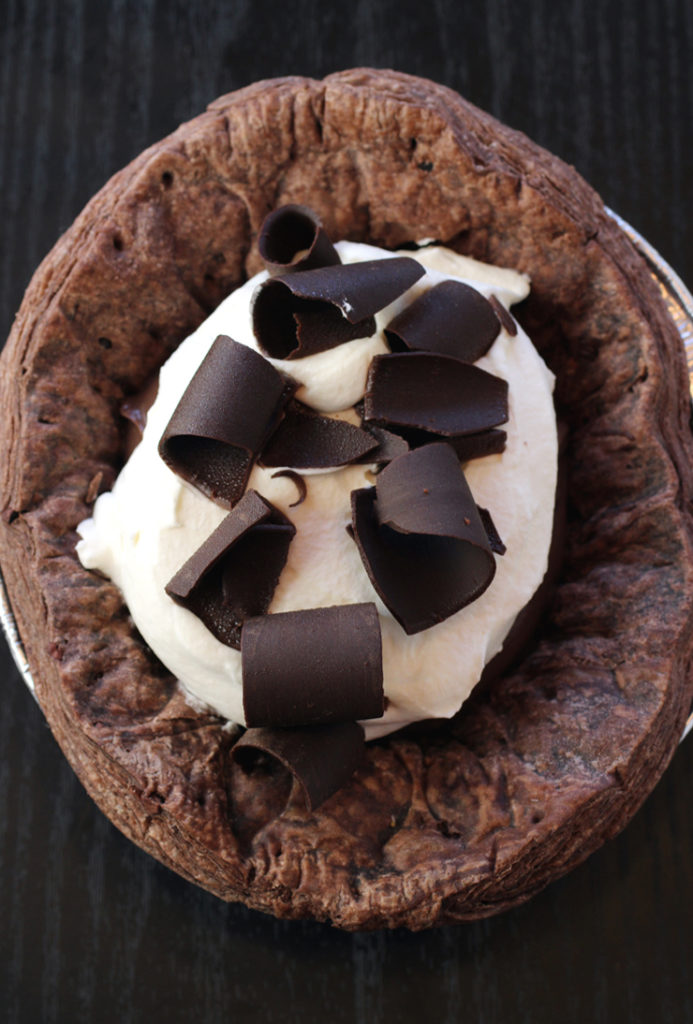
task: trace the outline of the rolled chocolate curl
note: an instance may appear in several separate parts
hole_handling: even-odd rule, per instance
[[[291,271],[305,270],[339,264],[340,257],[328,237],[318,216],[309,208],[294,204],[286,204],[268,215],[262,225],[258,239],[259,252],[271,276]]]
[[[417,429],[447,437],[479,433],[498,426],[508,420],[508,382],[454,357],[424,352],[407,352],[375,356],[370,365],[364,402],[364,419],[391,430],[401,427]]]
[[[187,388],[167,426],[159,444],[159,453],[172,470],[222,507],[231,508],[243,494],[255,459],[282,416],[284,407],[296,387],[295,383],[283,376],[257,352],[221,334],[215,341]]]
[[[379,621],[374,603],[365,603],[272,614],[246,620],[241,638],[244,715],[248,727],[287,727],[328,724],[381,717],[384,710],[381,640]]]
[[[240,650],[242,626],[245,620],[266,613],[287,558],[290,543],[295,533],[295,527],[287,517],[255,491],[250,490],[243,496],[230,513],[166,585],[166,593],[175,601],[197,615],[214,636],[224,644]]]
[[[248,729],[233,747],[232,757],[248,774],[258,767],[266,757],[274,759],[290,772],[301,786],[308,811],[313,810],[346,784],[364,759],[365,745],[363,729],[355,722],[295,729],[265,728]]]
[[[506,449],[507,434],[505,430],[492,429],[475,434],[449,437],[444,439],[455,451],[459,460],[463,463],[491,455],[500,454]]]
[[[479,291],[460,281],[447,280],[431,288],[409,305],[387,325],[385,333],[394,350],[402,349],[420,350],[452,356],[472,364],[486,353],[500,332],[501,324],[491,304]]]
[[[297,401],[288,404],[283,420],[264,447],[259,459],[260,464],[266,467],[285,466],[299,469],[339,467],[361,460],[366,454],[377,447],[378,442],[370,433],[345,421],[318,415]]]
[[[486,530],[453,449],[445,444],[432,444],[400,456],[381,471],[375,487],[352,491],[352,534],[374,589],[408,634],[417,633],[442,621],[479,597],[492,582],[496,566]]]
[[[424,268],[410,257],[397,257],[302,271],[272,278],[260,285],[255,293],[252,312],[253,329],[261,350],[273,359],[297,359],[318,353],[355,339],[372,335],[375,330],[374,314],[400,296],[424,274]]]

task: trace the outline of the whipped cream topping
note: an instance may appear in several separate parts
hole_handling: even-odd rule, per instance
[[[552,396],[554,379],[520,325],[514,338],[503,329],[477,366],[509,382],[509,417],[505,452],[469,462],[464,471],[476,503],[490,511],[507,551],[497,558],[496,578],[478,600],[428,630],[408,637],[375,593],[349,534],[351,491],[374,484],[374,466],[354,465],[334,470],[301,472],[307,484],[306,501],[292,509],[298,490],[290,478],[273,476],[277,470],[254,467],[248,484],[288,516],[297,528],[269,613],[373,601],[377,606],[382,632],[384,687],[389,704],[383,718],[364,724],[368,740],[424,718],[453,716],[471,691],[486,664],[500,649],[515,618],[539,586],[546,570],[551,537],[557,468],[557,435]],[[240,652],[217,641],[198,618],[165,595],[165,584],[228,514],[173,473],[158,456],[157,443],[190,380],[219,333],[258,350],[250,319],[253,292],[267,274],[261,273],[231,294],[176,351],[161,369],[158,396],[148,414],[144,436],[119,475],[112,491],[97,498],[92,517],[80,524],[77,551],[84,567],[104,572],[119,586],[141,635],[191,697],[244,725]],[[408,304],[438,282],[451,278],[463,280],[488,298],[493,293],[506,307],[525,298],[530,288],[527,277],[512,270],[492,267],[432,245],[413,254],[427,273],[401,297],[376,315],[376,334],[305,358],[271,363],[300,382],[296,397],[316,410],[359,422],[351,407],[363,397],[369,364],[374,355],[389,352],[382,329]],[[359,243],[343,242],[336,245],[343,263],[389,257],[394,254]]]

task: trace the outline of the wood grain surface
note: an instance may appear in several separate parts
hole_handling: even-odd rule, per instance
[[[236,906],[227,906],[184,882],[128,843],[94,807],[67,766],[3,645],[0,671],[0,1020],[22,1024],[161,1021],[346,1022],[581,1022],[693,1022],[693,972],[688,952],[693,911],[693,816],[690,809],[693,738],[683,744],[658,788],[625,832],[573,873],[518,910],[475,924],[414,935],[404,932],[346,935],[320,925],[277,922]],[[693,4],[688,0],[514,0],[490,0],[472,5],[451,0],[355,0],[351,5],[301,0],[281,8],[270,0],[0,0],[0,336],[5,336],[33,269],[89,198],[114,171],[218,95],[260,78],[289,73],[316,75],[362,64],[396,68],[442,81],[577,166],[610,205],[645,236],[689,284],[693,283],[691,118],[693,109]]]

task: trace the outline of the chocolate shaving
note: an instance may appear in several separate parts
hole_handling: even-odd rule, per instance
[[[232,507],[242,495],[255,459],[281,418],[284,406],[295,390],[295,383],[282,376],[267,360],[251,349],[220,334],[195,374],[169,422],[159,444],[159,453],[171,469],[210,498],[226,508]]]
[[[249,774],[257,769],[267,757],[274,759],[292,774],[302,789],[308,811],[313,810],[346,784],[364,759],[365,745],[363,730],[355,721],[331,725],[293,729],[271,728],[248,729],[234,746],[232,752],[233,759]]]
[[[460,461],[464,463],[479,458],[501,453],[506,449],[507,433],[503,430],[493,429],[475,434],[448,438],[444,439],[455,449]]]
[[[147,421],[147,415],[158,394],[159,376],[158,371],[148,379],[144,386],[138,393],[123,400],[120,407],[120,415],[127,420],[123,445],[123,453],[125,460],[129,457],[141,440]]]
[[[172,599],[198,616],[216,638],[226,645],[240,649],[242,625],[246,619],[264,614],[269,606],[287,557],[290,543],[295,533],[295,527],[281,512],[255,491],[249,490],[222,522],[166,585],[165,591]]]
[[[255,294],[252,312],[253,330],[263,352],[274,359],[295,359],[318,353],[355,339],[372,335],[375,331],[374,314],[400,296],[425,273],[423,267],[410,257],[398,257],[308,270],[272,278],[259,286]]]
[[[477,509],[488,539],[490,547],[493,552],[502,556],[505,554],[507,549],[500,536],[490,513],[489,510],[477,505]]]
[[[362,464],[385,464],[408,451],[410,447],[409,443],[400,435],[387,430],[374,424],[365,424],[366,428],[378,444],[376,448],[355,461]]]
[[[284,419],[263,449],[259,461],[264,467],[285,466],[301,469],[338,467],[360,460],[362,456],[376,448],[378,443],[370,433],[344,421],[319,415],[294,400],[287,408]]]
[[[492,429],[475,434],[447,436],[413,428],[397,427],[397,436],[408,448],[413,449],[439,441],[449,444],[456,452],[460,461],[465,462],[495,454],[500,454],[505,450],[507,435],[504,430]],[[369,458],[364,461],[377,461]],[[372,426],[368,425],[369,429],[374,430]]]
[[[380,717],[383,713],[383,683],[380,627],[375,605],[368,603],[311,609],[260,616],[244,622],[241,640],[244,715],[248,727],[273,726],[285,727],[327,724]]]
[[[266,216],[259,235],[258,246],[261,256],[271,274],[283,273],[290,269],[295,271],[340,264],[340,257],[329,239],[318,216],[309,208],[289,203]]]
[[[387,325],[385,333],[394,351],[403,347],[453,356],[466,362],[473,363],[487,352],[500,331],[500,323],[489,301],[475,289],[460,281],[447,280],[431,288],[409,305]]]
[[[511,336],[517,336],[517,325],[513,317],[504,305],[500,301],[495,294],[492,294],[489,301],[503,329]]]
[[[304,479],[296,472],[290,469],[283,469],[272,474],[272,478],[285,477],[290,479],[295,485],[298,491],[298,499],[289,505],[290,509],[296,507],[303,503],[307,495],[307,485]]]
[[[447,618],[480,596],[494,577],[496,566],[485,528],[454,451],[448,444],[431,444],[397,458],[381,471],[375,487],[352,491],[352,534],[369,577],[377,593],[408,634],[420,632]]]
[[[364,419],[392,430],[401,427],[413,428],[448,437],[474,434],[494,428],[508,419],[508,382],[454,357],[424,352],[408,352],[374,356],[369,369],[364,405]]]

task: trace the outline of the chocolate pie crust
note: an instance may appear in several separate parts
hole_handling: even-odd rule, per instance
[[[624,826],[657,781],[672,756],[690,706],[693,579],[691,501],[693,454],[686,369],[680,339],[641,257],[576,171],[441,86],[396,72],[358,69],[315,81],[297,77],[266,81],[223,97],[111,178],[45,259],[29,286],[1,360],[0,418],[5,456],[0,467],[0,561],[41,706],[60,745],[95,802],[125,834],[172,869],[218,895],[282,917],[312,917],[348,929],[404,926],[415,929],[489,915],[520,902],[575,865]],[[226,295],[261,266],[256,241],[265,215],[287,201],[313,207],[334,239],[349,238],[391,248],[432,237],[462,253],[530,273],[533,291],[517,315],[557,377],[557,407],[568,428],[568,526],[563,568],[539,637],[517,669],[475,693],[454,721],[417,726],[368,745],[366,762],[347,785],[310,814],[283,774],[247,775],[229,756],[239,731],[210,712],[193,708],[138,634],[115,585],[82,567],[75,553],[76,527],[119,471],[125,425],[118,408]]]

